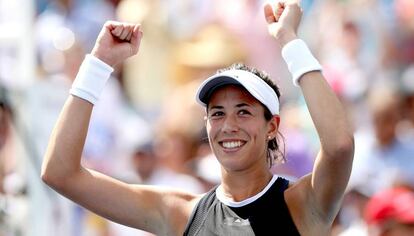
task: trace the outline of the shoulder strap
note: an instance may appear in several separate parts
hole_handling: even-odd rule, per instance
[[[186,226],[186,228],[183,235],[186,236],[192,236],[196,234],[196,233],[199,229],[204,221],[208,211],[211,206],[212,206],[215,199],[215,191],[217,187],[218,186],[216,186],[208,192],[202,197],[193,211]]]
[[[278,185],[276,185],[280,192],[284,192],[289,186],[289,181],[286,179],[281,177],[277,177],[279,178],[276,180],[276,184]]]

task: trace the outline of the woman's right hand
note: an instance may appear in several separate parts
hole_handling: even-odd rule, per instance
[[[97,39],[94,47],[91,54],[104,62],[112,67],[130,57],[138,53],[139,48],[143,33],[141,30],[141,25],[139,24],[124,23],[113,21],[107,21],[104,25]]]

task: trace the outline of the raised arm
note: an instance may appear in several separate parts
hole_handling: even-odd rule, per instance
[[[353,132],[346,115],[343,107],[324,78],[320,70],[316,69],[318,64],[304,63],[299,59],[300,64],[304,68],[308,67],[307,72],[298,77],[296,81],[302,90],[307,106],[320,139],[321,149],[316,159],[313,171],[311,175],[304,178],[298,182],[298,187],[306,192],[306,199],[308,205],[316,206],[318,211],[328,220],[333,220],[339,209],[341,200],[348,182],[351,170],[354,149]],[[269,33],[274,36],[283,49],[284,57],[286,59],[286,54],[292,54],[292,46],[299,54],[289,56],[292,57],[303,57],[307,54],[298,50],[297,39],[297,29],[301,19],[302,11],[297,0],[293,0],[279,3],[274,13],[270,5],[265,5],[265,14],[269,29]],[[294,68],[296,62],[288,62],[288,66],[294,77],[298,75],[298,68]]]
[[[101,83],[99,76],[107,73],[108,78],[112,67],[137,53],[142,35],[139,25],[118,23],[119,22],[107,22],[102,29],[90,57],[94,65],[86,64],[85,60],[71,90],[72,95],[68,98],[59,117],[51,136],[42,167],[42,180],[57,191],[67,197],[85,207],[113,221],[159,234],[171,233],[171,212],[176,212],[178,220],[186,220],[181,216],[186,213],[183,208],[194,196],[176,192],[135,185],[128,185],[97,172],[82,167],[81,158],[93,106],[99,92],[96,87]]]

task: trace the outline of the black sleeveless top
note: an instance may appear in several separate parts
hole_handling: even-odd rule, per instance
[[[216,195],[216,187],[203,196],[194,210],[190,218],[183,236],[209,236],[213,235],[228,236],[253,236],[272,235],[293,236],[300,235],[297,230],[292,219],[284,198],[284,192],[288,187],[289,182],[285,179],[278,177],[266,192],[254,201],[239,207],[232,207],[225,204],[218,199]]]

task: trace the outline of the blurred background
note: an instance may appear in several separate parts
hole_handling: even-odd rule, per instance
[[[0,0],[0,236],[96,236],[151,235],[107,221],[60,196],[41,182],[40,167],[50,133],[85,54],[89,53],[105,20],[117,20],[142,24],[144,35],[139,54],[117,67],[93,113],[83,157],[84,165],[129,183],[171,186],[201,194],[220,182],[220,169],[208,146],[203,120],[204,110],[194,102],[195,91],[199,83],[218,69],[236,62],[242,62],[267,72],[282,90],[281,125],[286,161],[275,165],[271,170],[276,174],[294,180],[311,171],[313,162],[319,147],[319,142],[299,89],[293,86],[277,44],[268,34],[262,8],[264,1],[257,0]],[[353,172],[341,210],[334,224],[332,235],[414,235],[414,0],[303,0],[304,15],[299,34],[307,43],[323,66],[323,73],[347,109],[355,133],[356,145]]]

